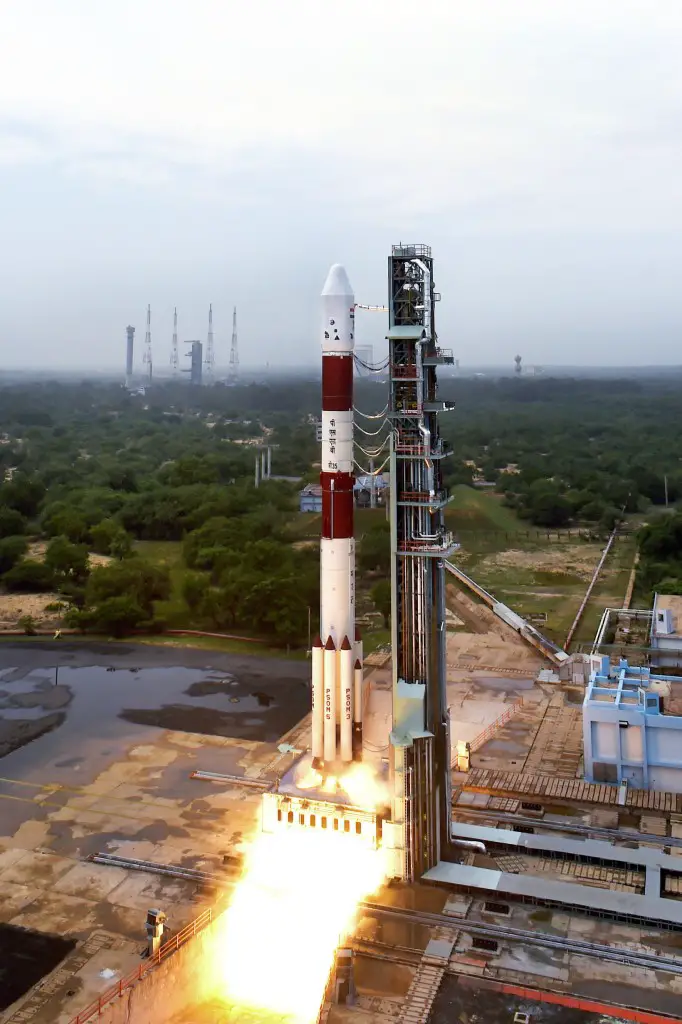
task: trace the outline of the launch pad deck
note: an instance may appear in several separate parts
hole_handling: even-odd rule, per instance
[[[309,828],[349,834],[375,846],[381,841],[381,814],[372,808],[364,808],[355,804],[339,783],[331,793],[322,780],[320,785],[300,785],[312,772],[310,757],[306,755],[293,766],[280,780],[276,791],[262,794],[262,827],[265,832],[274,832],[282,828]]]
[[[146,942],[144,923],[148,908],[157,906],[169,913],[169,927],[175,932],[216,902],[216,892],[193,881],[89,863],[86,858],[99,850],[173,866],[199,868],[218,877],[230,873],[223,863],[259,825],[260,795],[241,786],[192,781],[190,774],[196,768],[274,780],[273,765],[287,764],[291,756],[279,753],[277,743],[167,729],[104,713],[94,693],[92,715],[74,698],[65,708],[74,720],[42,734],[0,759],[0,923],[38,935],[57,934],[78,943],[38,990],[27,990],[19,1005],[0,1018],[4,1023],[60,1024],[111,985],[114,980],[136,967]],[[231,677],[249,682],[249,694],[277,684],[277,678],[296,680],[306,694],[306,665],[196,650],[62,642],[58,644],[4,643],[0,648],[3,701],[25,697],[28,723],[40,722],[36,699],[51,699],[54,693],[64,697],[73,676],[107,688],[111,700],[127,701],[124,685],[134,679],[145,708],[152,709],[169,700],[174,669],[180,668],[184,687],[202,689],[192,700],[206,712],[216,701],[219,681]],[[295,742],[299,723],[288,735],[274,703],[260,709],[261,715],[274,713],[272,735]],[[20,725],[17,706],[4,722]],[[258,700],[247,717],[257,719]],[[55,687],[55,663],[60,666]]]

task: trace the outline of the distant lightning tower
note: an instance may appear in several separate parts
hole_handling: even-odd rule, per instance
[[[228,381],[233,384],[237,383],[239,376],[239,361],[238,346],[237,323],[237,314],[236,307],[233,307],[233,314],[232,331],[231,344],[228,377]]]
[[[152,358],[151,335],[151,308],[148,304],[147,317],[147,322],[145,340],[145,345],[143,357],[143,365],[147,367],[147,372],[150,383],[152,379]]]
[[[134,342],[135,327],[129,325],[126,329],[127,342],[126,355],[126,387],[130,387],[132,378],[133,370]]]
[[[214,373],[215,363],[213,331],[212,305],[209,305],[209,311],[208,332],[206,353],[204,366],[205,365],[207,376],[212,377]]]
[[[522,355],[516,355],[514,359],[515,365],[515,375],[522,375]]]
[[[178,335],[177,332],[177,307],[174,310],[174,326],[172,340],[172,346],[170,363],[171,363],[172,370],[174,377],[179,371]]]

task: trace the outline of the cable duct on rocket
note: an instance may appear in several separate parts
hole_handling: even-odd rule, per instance
[[[354,358],[355,364],[361,366],[370,372],[378,373],[387,368],[389,364],[389,360],[388,358],[380,364],[371,364],[367,363],[354,354]]]
[[[379,467],[373,470],[368,470],[355,460],[354,459],[354,464],[364,475],[369,476],[376,476],[380,474],[384,468],[390,461],[390,453]]]
[[[366,430],[358,424],[354,424],[355,428],[360,430],[365,436],[369,437],[378,436],[389,422],[386,418],[380,425],[376,431],[368,431]]]
[[[381,451],[385,450],[387,444],[390,440],[390,433],[384,437],[382,442],[376,448],[368,449],[364,449],[356,440],[355,445],[363,454],[376,456],[381,453]]]
[[[372,420],[376,420],[385,417],[389,407],[387,403],[381,412],[377,414],[368,414],[361,411],[357,407],[353,406],[353,411],[357,414],[362,416],[366,419]]]

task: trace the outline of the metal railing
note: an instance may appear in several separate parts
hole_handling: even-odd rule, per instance
[[[399,542],[398,554],[422,553],[439,553],[452,550],[455,545],[454,537],[449,531],[435,539],[417,538],[407,538]]]
[[[398,503],[417,503],[431,505],[431,504],[444,503],[447,499],[446,492],[439,490],[434,492],[413,490],[405,490],[398,493]]]
[[[431,257],[431,246],[424,244],[404,243],[400,243],[392,246],[392,256],[399,258],[411,258],[417,256],[422,256]]]
[[[470,752],[474,753],[490,739],[494,736],[497,732],[520,708],[523,704],[523,698],[519,697],[494,721],[475,737],[470,743]]]
[[[328,973],[317,1016],[314,1024],[324,1024],[328,1015],[328,997],[336,969],[336,954]]]
[[[439,347],[437,346],[434,353],[426,353],[423,359],[424,365],[429,365],[430,361],[435,360],[445,360],[454,362],[454,353],[452,349]]]
[[[401,454],[407,454],[411,455],[422,456],[425,454],[426,450],[423,444],[419,443],[402,443],[398,442],[395,446],[396,453]]]
[[[404,380],[418,380],[418,370],[416,365],[409,365],[393,364],[391,367],[391,375],[393,379]]]
[[[616,537],[618,532],[618,524],[616,524],[603,551],[600,559],[595,569],[585,594],[579,607],[574,620],[568,632],[564,645],[565,650],[567,651],[579,625],[585,609],[590,599],[593,590]]]
[[[123,996],[124,992],[140,981],[151,971],[210,924],[213,919],[213,911],[210,907],[168,941],[161,946],[158,951],[147,959],[140,963],[139,967],[114,984],[82,1011],[70,1020],[69,1024],[84,1024],[95,1017],[99,1017],[110,1003]]]

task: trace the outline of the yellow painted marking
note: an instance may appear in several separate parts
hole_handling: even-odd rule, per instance
[[[4,799],[19,802],[28,802],[37,807],[53,807],[63,811],[66,810],[71,810],[74,815],[81,814],[91,814],[103,817],[116,818],[125,818],[140,823],[157,821],[166,819],[162,817],[155,818],[151,817],[135,816],[124,812],[114,811],[98,811],[91,807],[83,809],[79,812],[77,808],[71,807],[68,804],[64,805],[35,797],[35,798],[12,796],[7,794],[0,794],[0,799]],[[108,799],[104,797],[102,799]]]
[[[61,791],[100,800],[105,799],[117,801],[125,801],[134,799],[130,797],[119,797],[112,794],[93,792],[88,786],[68,786],[57,783],[40,784],[26,781],[0,777],[0,783],[4,782],[15,785],[50,791],[54,793]],[[154,801],[144,800],[134,800],[136,805],[150,807],[160,812],[167,812],[174,809],[166,804],[160,805]],[[197,816],[205,815],[205,812],[198,812]],[[121,784],[135,784],[122,782]],[[179,808],[187,805],[178,805]]]

